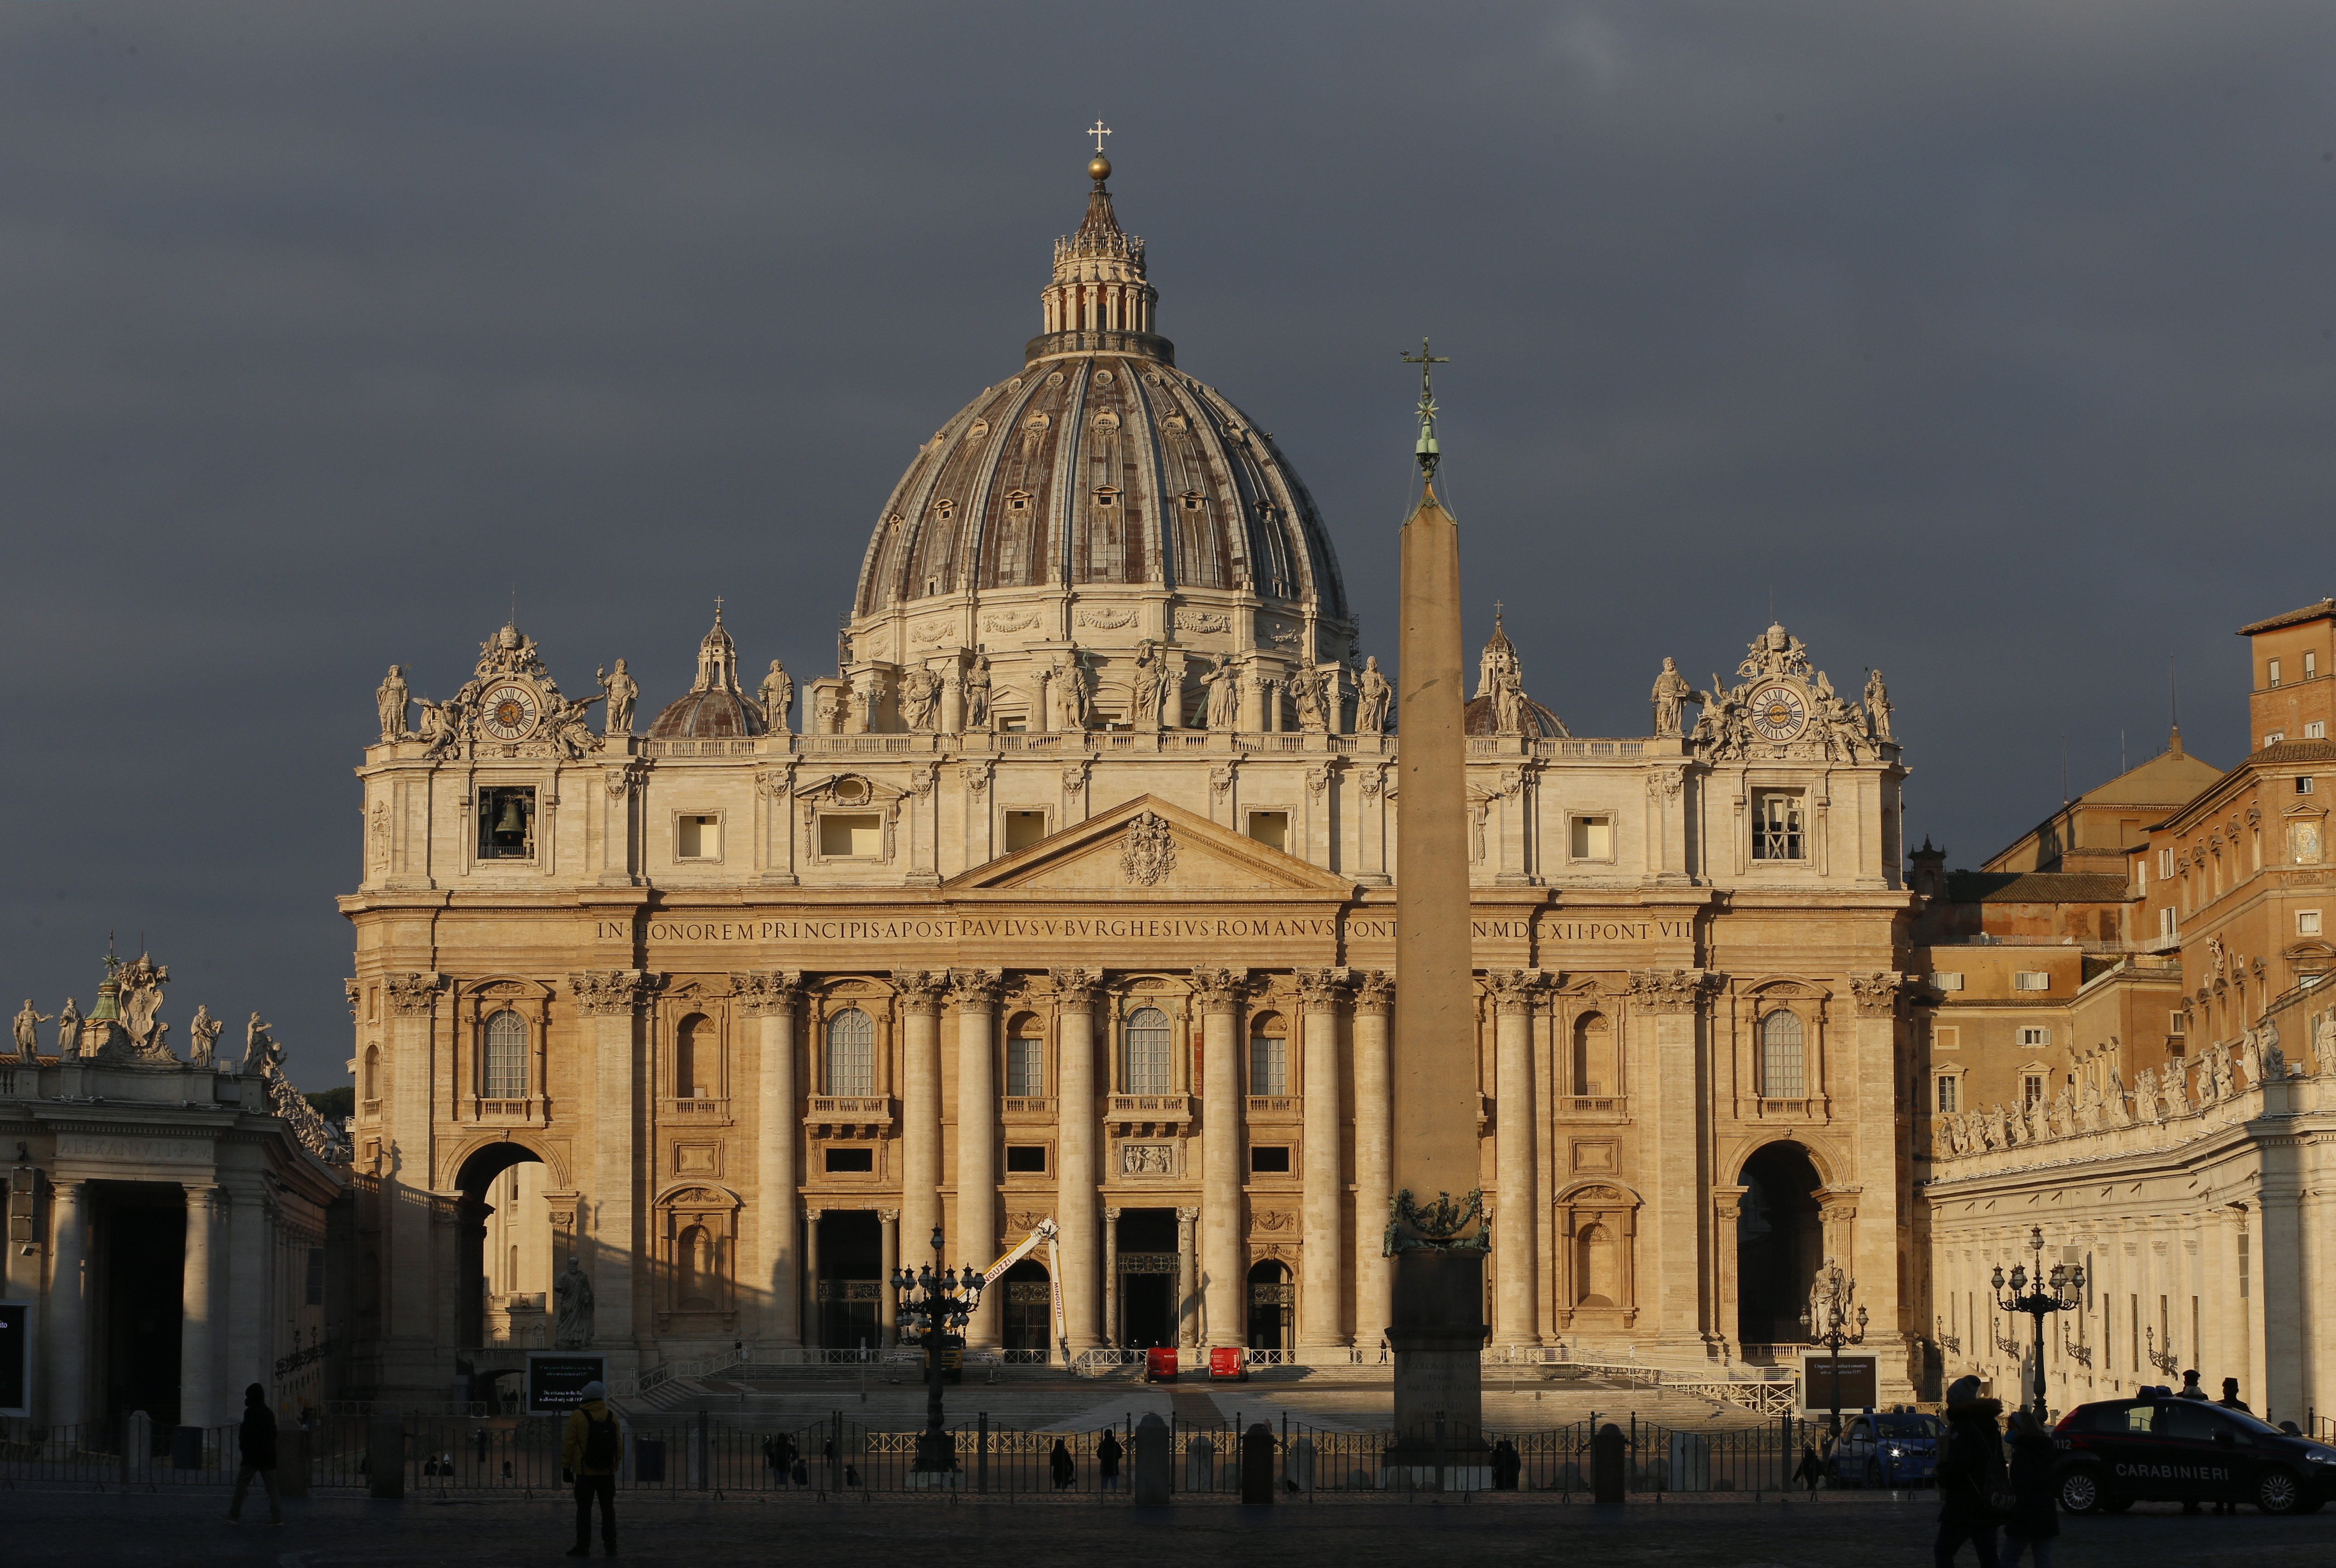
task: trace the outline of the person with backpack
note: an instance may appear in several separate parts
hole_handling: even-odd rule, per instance
[[[2016,1411],[2008,1423],[2011,1452],[2008,1478],[2014,1504],[2003,1521],[2004,1548],[2001,1556],[2004,1568],[2019,1568],[2024,1554],[2031,1554],[2036,1568],[2052,1568],[2051,1541],[2059,1534],[2054,1482],[2056,1450],[2051,1435],[2041,1427],[2029,1410]]]
[[[2001,1440],[1996,1423],[2001,1402],[1981,1395],[1979,1378],[1966,1375],[1951,1385],[1944,1406],[1949,1434],[1935,1472],[1941,1504],[1938,1532],[1933,1547],[1934,1568],[1952,1568],[1963,1542],[1970,1541],[1981,1568],[1998,1568],[1996,1536],[1999,1514],[2010,1505]]]
[[[1070,1487],[1076,1479],[1076,1466],[1064,1438],[1057,1437],[1052,1446],[1049,1462],[1051,1478],[1054,1488],[1059,1490]]]
[[[266,1402],[266,1392],[259,1383],[248,1384],[245,1396],[246,1407],[238,1433],[241,1463],[226,1519],[239,1523],[240,1513],[255,1475],[261,1478],[269,1506],[271,1525],[283,1524],[277,1478],[277,1429],[274,1417]]]
[[[623,1453],[619,1422],[606,1402],[606,1385],[596,1379],[584,1386],[581,1404],[572,1411],[564,1430],[561,1462],[564,1475],[573,1480],[576,1512],[576,1541],[567,1556],[589,1557],[592,1505],[599,1499],[605,1553],[613,1557],[618,1553],[613,1507],[616,1474]]]

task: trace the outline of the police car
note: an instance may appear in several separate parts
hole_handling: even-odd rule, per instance
[[[2174,1398],[2168,1389],[2146,1389],[2136,1398],[2084,1404],[2068,1413],[2054,1430],[2059,1455],[2055,1485],[2061,1507],[2071,1513],[2121,1512],[2136,1501],[2229,1502],[2252,1504],[2266,1514],[2316,1512],[2336,1490],[2336,1447],[2286,1434],[2244,1412],[2197,1400]]]
[[[1836,1486],[1897,1487],[1934,1482],[1938,1446],[1943,1434],[1942,1423],[1934,1416],[1909,1411],[1859,1414],[1847,1424],[1839,1441],[1832,1446],[1824,1465],[1827,1477]]]

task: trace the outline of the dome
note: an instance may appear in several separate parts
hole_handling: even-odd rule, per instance
[[[1246,602],[1309,608],[1317,618],[1350,621],[1334,553],[1307,489],[1263,431],[1224,396],[1174,367],[1173,345],[1152,332],[1155,292],[1144,278],[1144,242],[1119,230],[1105,183],[1097,179],[1079,232],[1056,243],[1053,283],[1043,292],[1043,333],[1027,345],[1023,372],[974,397],[917,453],[880,516],[868,548],[854,602],[854,623],[917,610],[918,601],[978,593],[985,609],[1016,589],[1109,587],[1242,597]]]
[[[692,690],[663,709],[649,727],[648,739],[723,739],[749,737],[764,734],[767,727],[760,705],[744,695],[737,683],[735,646],[722,622],[720,607],[717,602],[715,622],[700,646],[697,675]]]
[[[1496,604],[1494,630],[1480,653],[1480,681],[1475,693],[1464,707],[1464,734],[1469,736],[1492,736],[1515,733],[1539,738],[1570,738],[1570,732],[1554,711],[1524,694],[1521,661],[1503,626],[1501,607]],[[1504,726],[1502,710],[1504,691],[1512,696],[1516,716],[1511,725]]]
[[[1464,706],[1464,734],[1469,736],[1493,736],[1500,734],[1496,700],[1489,696],[1472,698]],[[1553,710],[1529,697],[1524,698],[1523,710],[1532,727],[1524,733],[1544,738],[1568,738],[1570,733]]]

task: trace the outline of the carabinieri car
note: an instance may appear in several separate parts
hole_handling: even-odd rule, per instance
[[[1892,1487],[1932,1484],[1935,1479],[1935,1468],[1943,1427],[1938,1417],[1910,1411],[1860,1414],[1849,1421],[1824,1461],[1827,1479],[1836,1486]]]
[[[2316,1512],[2336,1490],[2336,1448],[2279,1430],[2247,1413],[2195,1399],[2182,1399],[2159,1388],[2136,1398],[2085,1404],[2068,1412],[2054,1429],[2059,1456],[2055,1485],[2060,1505],[2069,1513],[2121,1512],[2136,1501],[2251,1503],[2266,1514]]]

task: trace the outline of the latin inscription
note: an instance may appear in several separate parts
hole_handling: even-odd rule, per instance
[[[59,1134],[55,1146],[58,1156],[141,1163],[208,1163],[212,1153],[207,1141],[97,1135],[66,1133]]]
[[[1146,916],[1114,917],[1056,916],[969,917],[937,916],[866,919],[824,918],[747,920],[651,920],[646,934],[650,941],[725,945],[799,942],[832,943],[1014,940],[1179,940],[1298,939],[1393,941],[1397,925],[1393,916],[1335,917]],[[1519,918],[1473,920],[1475,940],[1573,944],[1618,944],[1686,941],[1692,938],[1693,922],[1686,920],[1544,920],[1538,923]],[[628,921],[594,921],[596,941],[630,941],[634,930]]]

